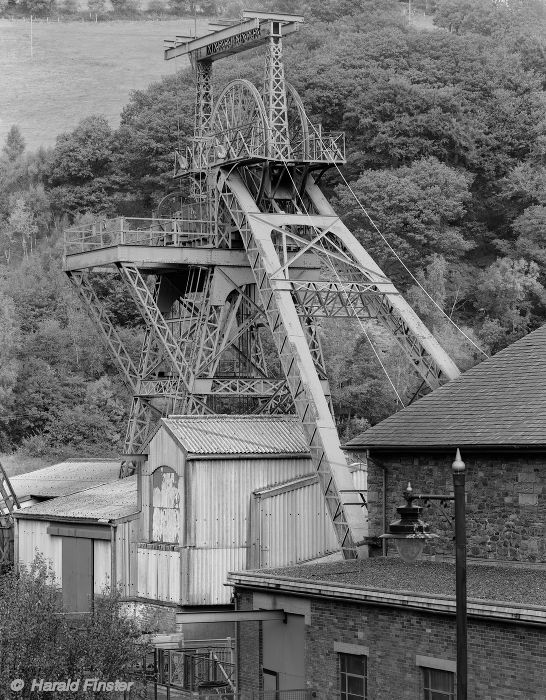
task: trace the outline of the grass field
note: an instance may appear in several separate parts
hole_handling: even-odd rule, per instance
[[[186,59],[182,58],[169,62],[163,61],[163,39],[193,32],[194,20],[86,22],[33,22],[33,56],[30,50],[30,22],[0,19],[0,145],[3,141],[11,125],[18,124],[30,150],[42,145],[53,145],[57,134],[71,129],[84,117],[91,114],[104,114],[113,126],[118,124],[120,111],[127,102],[131,91],[144,88],[152,82],[187,65]],[[206,23],[202,20],[198,24],[198,34]]]
[[[0,461],[9,477],[40,469],[55,463],[55,460],[44,460],[46,459],[29,457],[20,453],[8,454],[4,454],[0,453]]]

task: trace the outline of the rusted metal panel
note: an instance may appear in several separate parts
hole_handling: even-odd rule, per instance
[[[112,586],[111,567],[112,569],[111,546],[110,541],[100,540],[93,540],[93,590],[95,594],[100,594]]]
[[[314,559],[338,550],[337,540],[331,520],[328,514],[318,479],[312,477],[299,480],[277,488],[262,491],[257,494],[258,506],[255,510],[259,523],[252,530],[257,532],[259,559],[252,564],[258,567],[270,567],[290,565]]]
[[[165,466],[160,466],[152,473],[152,510],[151,514],[152,524],[152,542],[178,543],[180,534],[180,515],[181,495],[179,489],[179,476],[172,468]]]
[[[47,530],[50,522],[39,520],[26,520],[20,517],[18,520],[19,543],[18,552],[19,562],[30,566],[38,550],[46,559],[50,560],[58,583],[62,585],[62,538],[48,535]]]
[[[245,547],[226,549],[188,549],[188,564],[189,568],[187,600],[181,602],[185,605],[206,605],[229,604],[231,599],[232,589],[225,585],[228,571],[237,571],[245,569],[247,551]]]
[[[141,540],[177,543],[183,543],[185,535],[185,519],[179,515],[184,512],[185,456],[184,450],[180,446],[164,428],[160,428],[151,441],[149,447],[149,456],[143,467],[142,478],[142,505]]]
[[[302,459],[290,457],[279,457],[273,459],[259,458],[245,458],[188,460],[188,485],[186,519],[188,536],[186,545],[200,547],[241,547],[249,544],[249,515],[252,491],[270,486],[309,474],[312,470],[310,459]]]

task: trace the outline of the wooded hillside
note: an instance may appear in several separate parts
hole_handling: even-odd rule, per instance
[[[441,0],[435,4],[435,31],[420,31],[409,25],[394,0],[329,2],[304,7],[306,25],[285,44],[286,76],[300,92],[310,116],[328,130],[346,130],[348,161],[342,173],[387,241],[431,296],[484,352],[495,352],[546,321],[546,199],[546,5],[538,0]],[[0,160],[0,305],[2,332],[0,339],[0,452],[21,449],[32,455],[115,455],[123,440],[128,398],[100,338],[61,272],[62,226],[87,221],[94,214],[148,215],[166,193],[176,188],[171,178],[172,152],[186,143],[193,129],[193,76],[188,69],[132,96],[115,131],[100,115],[85,118],[73,132],[59,135],[55,148],[27,154],[19,129],[12,127]],[[400,404],[359,328],[326,323],[322,331],[336,407],[345,436],[392,413]],[[334,170],[322,182],[340,216],[399,286],[459,365],[466,369],[482,356],[432,304],[385,242]],[[137,353],[143,330],[131,302],[118,285],[105,279],[101,289],[129,346]],[[415,387],[401,354],[381,330],[370,326],[369,333],[400,395],[406,398]],[[216,87],[240,75],[261,84],[263,57],[257,54],[218,64]],[[282,1],[267,4],[282,11]]]

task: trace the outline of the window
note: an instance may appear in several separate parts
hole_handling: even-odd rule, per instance
[[[422,667],[423,677],[424,700],[455,700],[454,685],[455,674],[450,671]]]
[[[339,653],[340,667],[340,696],[341,700],[366,700],[367,696],[367,657],[362,655]]]

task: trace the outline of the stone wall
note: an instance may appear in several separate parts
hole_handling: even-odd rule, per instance
[[[546,458],[538,456],[485,455],[462,453],[466,465],[467,523],[467,553],[470,558],[536,563],[546,561],[546,497],[544,490],[546,479]],[[410,480],[415,492],[453,494],[451,466],[455,454],[434,454],[423,456],[403,456],[385,455],[375,458],[373,452],[368,467],[368,499],[371,537],[383,534],[383,465],[386,469],[387,485],[387,524],[398,518],[395,507],[404,504],[402,494]],[[454,555],[453,528],[431,504],[423,510],[422,517],[440,537],[425,549],[425,554]],[[453,506],[449,503],[447,513],[453,516]]]
[[[128,615],[133,616],[143,633],[158,633],[165,634],[177,632],[176,625],[176,607],[142,602],[129,601],[123,604]]]

